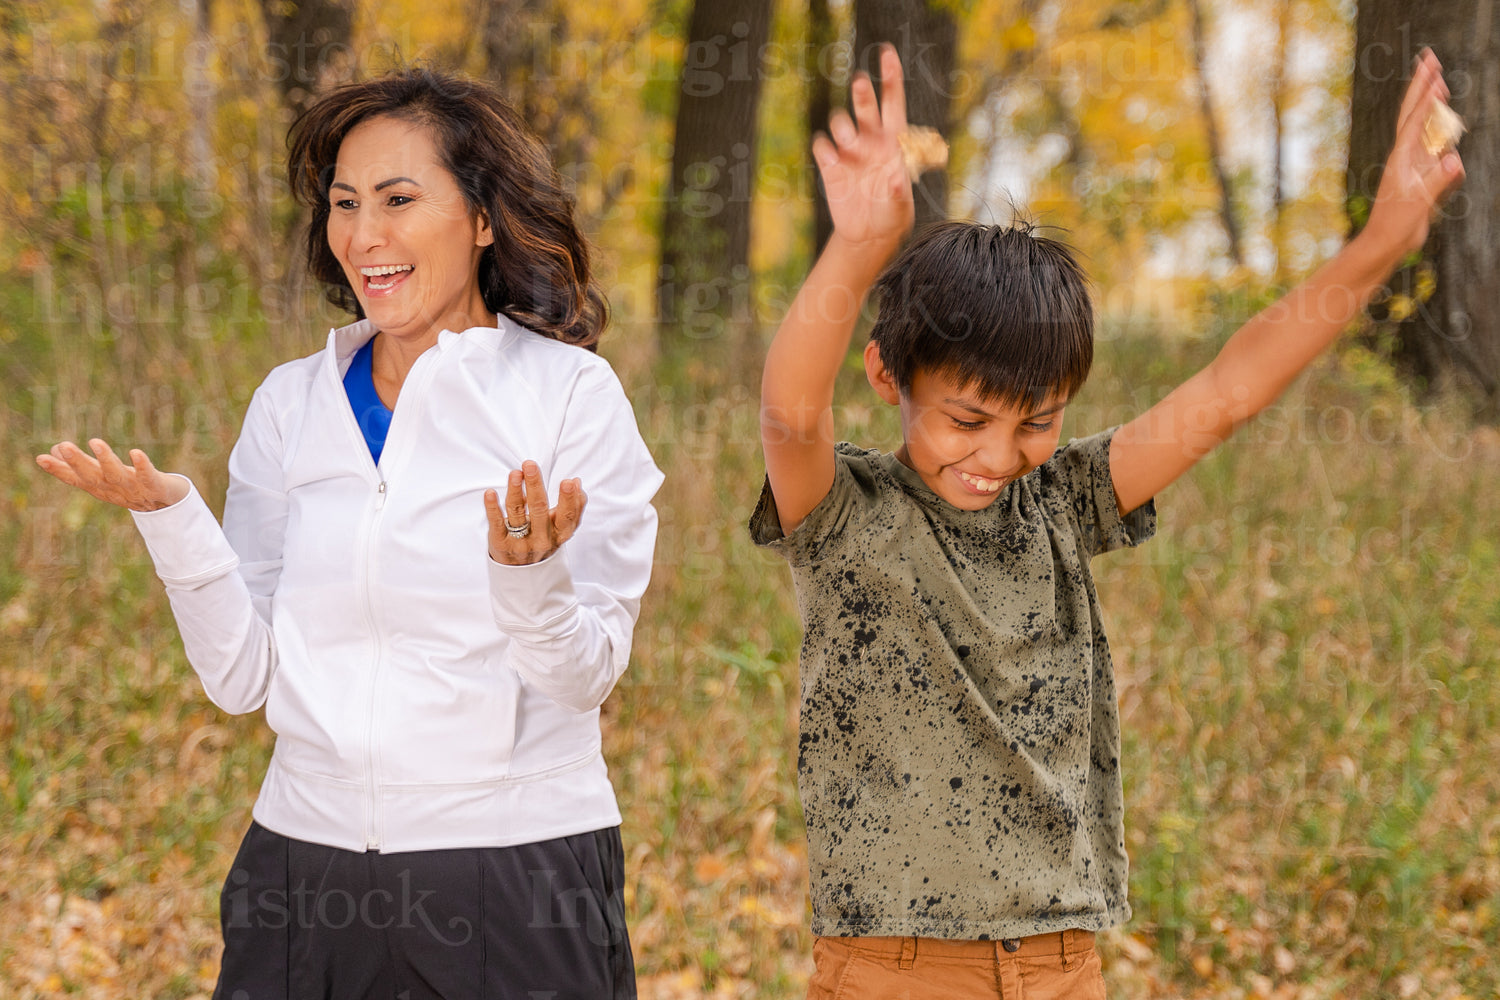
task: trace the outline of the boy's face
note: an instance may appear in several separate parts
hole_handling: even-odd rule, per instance
[[[915,373],[909,392],[901,393],[882,365],[873,343],[866,353],[866,368],[872,385],[885,401],[900,406],[904,442],[896,457],[919,474],[929,488],[958,509],[980,510],[992,503],[1007,484],[1048,460],[1057,449],[1066,399],[1049,398],[1032,410],[1020,410],[989,400],[950,378],[921,371]]]

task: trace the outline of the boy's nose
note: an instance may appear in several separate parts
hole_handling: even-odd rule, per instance
[[[985,442],[980,451],[980,459],[988,472],[996,476],[1007,475],[1015,471],[1020,462],[1020,449],[1013,440],[1001,439]]]

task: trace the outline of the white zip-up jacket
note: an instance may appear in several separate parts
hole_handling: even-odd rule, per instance
[[[404,383],[378,467],[355,421],[341,380],[354,352],[376,332],[366,320],[331,332],[326,350],[276,368],[254,394],[233,453],[222,529],[196,491],[170,508],[134,515],[167,591],[190,660],[212,701],[231,714],[265,708],[277,744],[253,814],[262,825],[287,837],[357,851],[506,846],[586,832],[621,822],[601,751],[598,710],[628,662],[632,632],[651,567],[657,520],[650,502],[662,479],[639,435],[631,407],[607,362],[582,349],[545,338],[502,318],[500,327],[447,332],[415,364]],[[555,504],[561,480],[578,476],[589,498],[577,533],[549,558],[527,566],[499,565],[488,558],[484,488],[504,490],[508,471],[536,460]]]

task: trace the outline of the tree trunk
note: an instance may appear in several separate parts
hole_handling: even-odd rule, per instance
[[[268,33],[267,53],[271,75],[287,108],[294,118],[302,113],[331,80],[348,69],[353,57],[352,40],[354,0],[259,0]]]
[[[1277,40],[1271,57],[1271,107],[1273,118],[1271,233],[1275,261],[1272,278],[1279,283],[1284,271],[1286,190],[1285,185],[1285,113],[1288,105],[1286,59],[1292,26],[1293,0],[1277,0]]]
[[[212,128],[216,103],[215,82],[210,69],[210,59],[213,48],[211,0],[196,0],[192,42],[184,64],[183,79],[188,96],[190,120],[187,127],[186,156],[186,172],[189,183],[194,190],[194,201],[201,205],[213,205],[217,197],[218,175],[212,148]],[[208,312],[198,307],[197,297],[189,296],[185,305],[185,318],[188,329],[194,335],[207,336],[210,330]],[[195,287],[200,279],[196,254],[189,252],[178,255],[182,287]]]
[[[1236,268],[1243,265],[1242,237],[1234,208],[1233,187],[1225,165],[1215,112],[1206,74],[1206,48],[1205,31],[1200,0],[1188,0],[1191,25],[1192,53],[1197,78],[1201,110],[1207,135],[1210,163],[1221,192],[1220,217],[1228,240],[1230,257]]]
[[[753,293],[749,257],[751,214],[758,134],[757,122],[762,83],[761,56],[769,38],[772,0],[695,0],[680,80],[671,175],[665,197],[657,291],[660,344],[669,353],[698,348],[717,339],[734,363],[754,333]]]
[[[577,41],[571,38],[566,6],[549,0],[480,0],[481,39],[488,74],[536,134],[547,145],[560,172],[573,179],[593,159],[596,119],[592,98],[595,81],[565,65],[561,57]]]
[[[1371,312],[1379,330],[1393,333],[1397,365],[1425,392],[1453,388],[1473,398],[1480,420],[1500,420],[1500,278],[1500,250],[1493,236],[1500,228],[1500,19],[1500,4],[1492,0],[1432,0],[1418,5],[1399,0],[1359,0],[1356,24],[1356,56],[1351,101],[1351,129],[1348,174],[1349,214],[1354,229],[1363,225],[1378,187],[1382,165],[1393,143],[1397,114],[1415,58],[1423,46],[1431,46],[1442,62],[1454,107],[1471,129],[1459,144],[1468,177],[1433,228],[1419,262],[1391,278],[1391,295]]]
[[[804,66],[809,84],[807,99],[808,150],[812,137],[820,131],[826,131],[832,109],[833,81],[824,69],[831,68],[832,51],[839,38],[828,0],[808,0],[807,59]],[[814,256],[820,253],[832,232],[832,219],[820,185],[815,183]],[[816,178],[816,168],[808,152],[808,168]]]
[[[894,44],[902,62],[909,124],[931,126],[951,141],[953,135],[952,104],[957,38],[957,26],[950,5],[932,0],[856,0],[854,7],[856,61],[859,68],[869,72],[878,93],[880,84],[878,45],[885,42]],[[946,169],[926,172],[915,189],[916,228],[947,217],[948,177]]]

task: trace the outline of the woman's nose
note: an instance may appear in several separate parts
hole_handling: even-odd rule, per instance
[[[382,246],[386,239],[386,228],[380,213],[363,210],[356,213],[353,236],[355,245],[358,249],[366,251]]]

